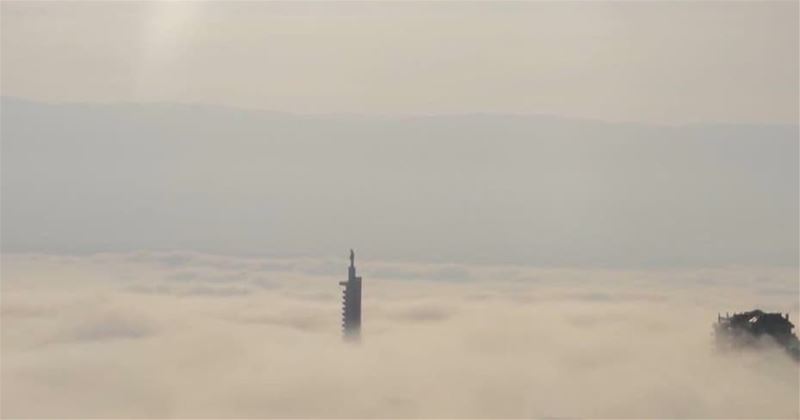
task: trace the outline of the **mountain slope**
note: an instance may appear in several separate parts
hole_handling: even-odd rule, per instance
[[[469,115],[414,117],[306,116],[207,106],[166,104],[56,105],[2,98],[2,245],[4,251],[88,252],[137,249],[191,249],[230,253],[286,255],[326,255],[356,246],[375,258],[569,265],[615,266],[769,264],[798,265],[798,127],[789,125],[729,125],[653,126],[638,124],[615,124],[541,116]]]

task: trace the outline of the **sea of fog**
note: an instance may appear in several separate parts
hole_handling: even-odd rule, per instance
[[[332,417],[355,418],[468,418],[577,417],[600,418],[798,418],[798,365],[776,348],[725,354],[715,353],[711,333],[717,314],[759,308],[790,313],[791,320],[799,319],[797,269],[777,267],[709,269],[620,270],[545,268],[505,265],[430,264],[371,260],[355,261],[364,280],[363,330],[360,345],[341,341],[340,281],[346,277],[347,258],[246,258],[183,252],[135,252],[78,256],[5,253],[2,265],[2,417],[200,418]]]

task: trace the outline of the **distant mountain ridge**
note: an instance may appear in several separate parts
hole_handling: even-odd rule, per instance
[[[553,117],[481,114],[428,116],[303,115],[202,105],[160,104],[53,104],[3,97],[0,106],[2,153],[2,246],[4,251],[71,252],[142,249],[188,249],[217,252],[322,255],[354,245],[374,251],[374,257],[444,261],[505,262],[560,265],[643,266],[760,264],[798,265],[798,125],[722,124],[673,126],[604,122]]]
[[[695,122],[680,124],[655,123],[626,121],[607,121],[599,119],[582,117],[570,117],[546,114],[503,113],[499,112],[465,112],[437,114],[398,114],[394,115],[382,114],[336,113],[301,113],[224,105],[159,101],[151,102],[46,102],[11,96],[0,96],[0,109],[4,106],[15,108],[28,106],[33,108],[50,107],[56,108],[61,107],[92,109],[96,110],[103,109],[109,110],[114,109],[121,111],[144,110],[151,112],[171,112],[178,111],[249,115],[259,117],[275,117],[305,119],[348,119],[405,121],[410,120],[445,120],[466,118],[472,120],[479,119],[499,119],[509,121],[526,121],[531,122],[554,121],[603,125],[671,128],[704,127],[780,127],[797,129],[798,124],[749,122],[733,122],[719,121],[704,123]]]

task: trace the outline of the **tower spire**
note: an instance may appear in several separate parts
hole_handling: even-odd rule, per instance
[[[361,277],[356,275],[356,269],[354,263],[354,252],[352,248],[350,251],[350,265],[348,269],[348,280],[338,283],[344,287],[343,294],[343,335],[346,340],[358,340],[360,336],[361,316]]]

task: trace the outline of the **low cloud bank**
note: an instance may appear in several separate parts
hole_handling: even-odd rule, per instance
[[[340,340],[339,280],[346,275],[345,260],[239,258],[189,253],[141,253],[77,256],[10,254],[2,256],[2,416],[7,417],[213,417],[225,418],[302,417],[508,417],[798,418],[798,366],[777,348],[720,355],[713,351],[710,332],[717,313],[755,308],[786,312],[796,321],[800,312],[796,268],[619,271],[365,261],[359,266],[365,281],[363,343],[351,346]]]

